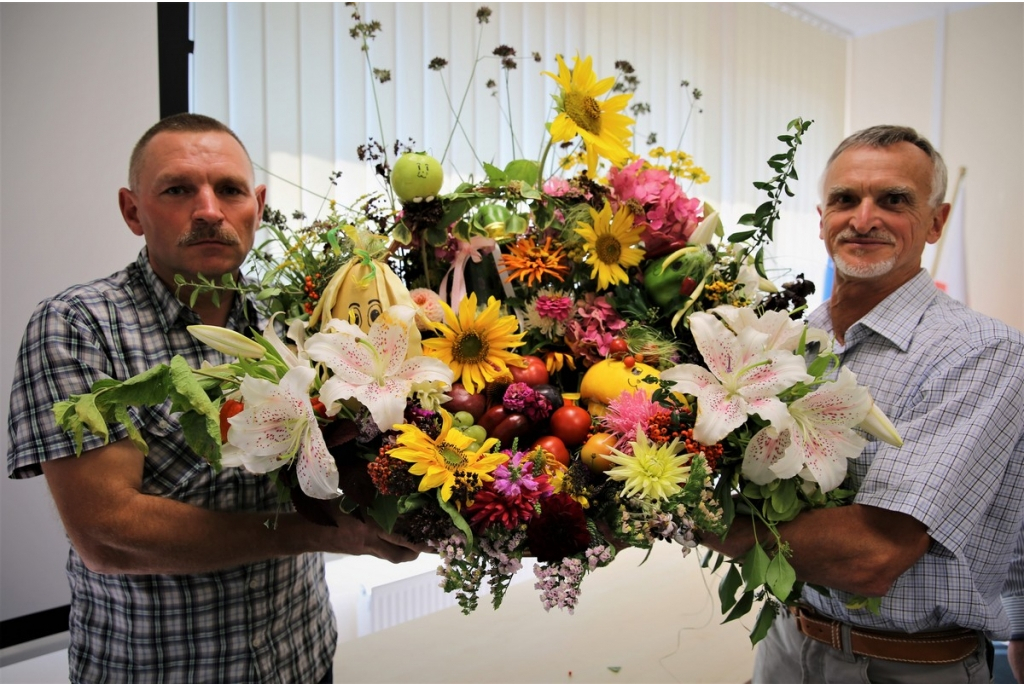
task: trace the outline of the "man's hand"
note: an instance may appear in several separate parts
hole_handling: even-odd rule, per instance
[[[314,541],[313,546],[328,552],[356,555],[372,555],[396,563],[408,561],[416,558],[420,553],[432,551],[428,544],[422,543],[413,543],[398,534],[385,532],[374,520],[361,521],[355,517],[338,512],[335,518],[338,527],[311,525],[318,529],[312,532],[323,537],[322,545]]]

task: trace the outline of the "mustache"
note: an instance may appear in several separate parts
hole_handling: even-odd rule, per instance
[[[189,246],[201,242],[218,242],[227,245],[232,246],[240,244],[238,237],[232,232],[226,229],[220,224],[196,223],[189,232],[181,236],[178,240],[178,246]]]
[[[863,234],[851,228],[847,228],[840,232],[835,239],[844,241],[849,240],[865,239],[877,241],[892,245],[895,244],[895,240],[891,234],[883,230],[872,230],[867,233]]]

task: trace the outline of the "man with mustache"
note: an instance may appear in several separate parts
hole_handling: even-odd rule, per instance
[[[109,445],[94,435],[85,435],[83,456],[75,458],[75,441],[55,424],[52,403],[88,391],[99,378],[126,379],[180,354],[196,369],[204,359],[216,365],[230,360],[191,337],[186,326],[205,323],[244,332],[267,325],[250,296],[203,294],[189,307],[191,288],[176,289],[175,276],[194,283],[200,277],[238,276],[262,217],[266,188],[256,185],[249,155],[233,131],[212,118],[185,113],[159,121],[139,140],[130,158],[129,187],[119,189],[121,214],[131,231],[146,240],[137,260],[120,273],[69,289],[37,306],[23,339],[10,400],[8,474],[17,478],[44,474],[71,542],[67,571],[72,590],[69,657],[71,682],[331,682],[337,634],[324,576],[323,552],[375,555],[396,562],[414,558],[419,550],[372,524],[335,512],[336,527],[314,525],[279,505],[273,480],[232,467],[216,472],[187,446],[169,405],[132,412],[131,419],[151,447],[145,456],[131,443],[123,426],[113,426]]]
[[[806,511],[778,529],[798,579],[827,589],[827,593],[806,587],[798,609],[778,618],[756,654],[754,682],[991,682],[991,639],[1011,639],[1010,659],[1018,680],[1024,675],[1020,638],[1024,640],[1024,541],[1024,338],[1016,330],[973,311],[938,290],[920,262],[925,245],[939,240],[951,207],[943,202],[947,171],[939,153],[911,128],[881,125],[852,134],[832,153],[823,178],[820,234],[837,270],[832,298],[810,315],[809,324],[831,332],[841,364],[854,371],[901,434],[905,444],[899,449],[873,439],[850,467],[849,478],[857,493],[854,505]],[[755,542],[750,518],[737,519],[725,540],[705,536],[705,544],[732,557],[743,557]],[[846,606],[855,596],[882,597],[880,614]],[[773,539],[762,527],[758,539]]]

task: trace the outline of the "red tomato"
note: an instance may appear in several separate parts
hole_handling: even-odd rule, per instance
[[[567,467],[569,466],[570,460],[570,455],[566,446],[561,439],[555,436],[543,436],[533,443],[531,449],[541,448],[546,452],[553,456],[558,462]]]
[[[241,412],[244,408],[244,404],[237,400],[231,399],[227,399],[222,406],[220,410],[220,420],[221,440],[222,444],[227,443],[227,434],[230,427],[229,418],[234,416]]]
[[[543,360],[539,357],[527,355],[521,358],[528,364],[525,368],[509,365],[509,370],[512,375],[515,382],[524,383],[529,386],[541,385],[549,383],[549,374]]]
[[[614,355],[628,353],[628,344],[623,338],[614,338],[609,344],[609,352]]]
[[[592,428],[592,422],[590,413],[582,407],[566,404],[551,414],[550,421],[550,427],[552,434],[558,437],[568,446],[575,446],[583,444]]]

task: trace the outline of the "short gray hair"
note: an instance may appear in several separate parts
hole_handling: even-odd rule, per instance
[[[237,135],[226,125],[216,119],[205,115],[192,113],[181,113],[166,117],[155,124],[148,130],[143,135],[136,144],[131,155],[129,169],[129,187],[133,192],[137,190],[142,165],[145,155],[146,148],[151,140],[160,133],[166,132],[189,133],[199,133],[218,132],[230,135],[242,148],[251,164],[251,159],[245,146]]]
[[[936,208],[943,202],[946,192],[948,180],[947,168],[941,155],[927,139],[909,127],[889,125],[878,125],[861,130],[851,135],[841,142],[828,159],[821,183],[821,195],[823,200],[825,194],[824,181],[833,162],[842,152],[852,147],[863,147],[886,148],[902,142],[910,143],[925,152],[931,160],[933,168],[931,191],[928,201],[931,208]]]

